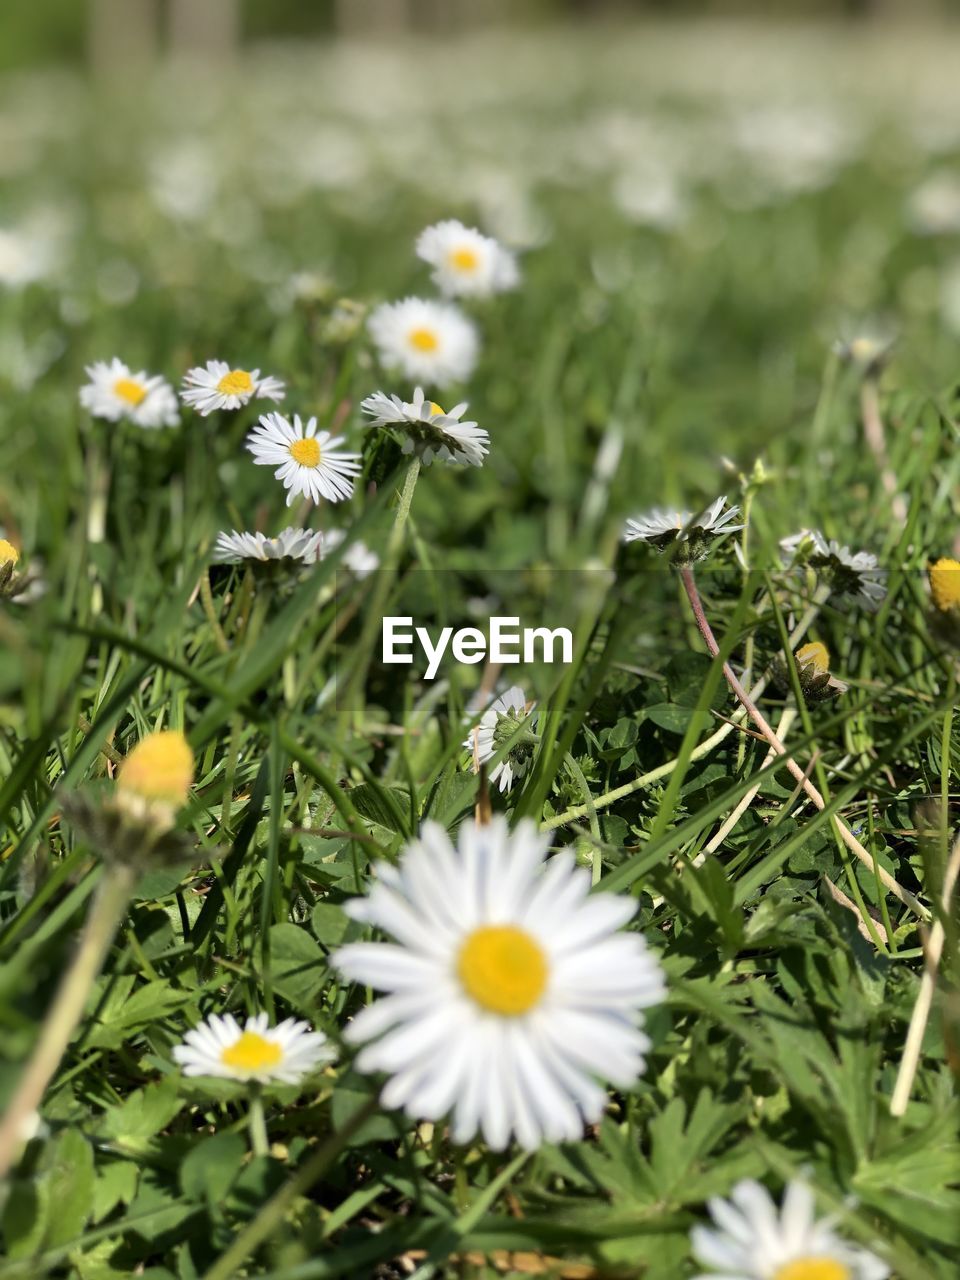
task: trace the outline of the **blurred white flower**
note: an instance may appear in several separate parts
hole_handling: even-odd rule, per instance
[[[388,1073],[380,1098],[386,1108],[402,1107],[411,1118],[438,1121],[452,1110],[452,1140],[467,1143],[479,1130],[490,1148],[502,1151],[513,1137],[529,1151],[542,1143],[581,1139],[585,1124],[598,1123],[608,1102],[602,1079],[628,1090],[643,1072],[650,1041],[642,1029],[643,1010],[664,1000],[665,984],[660,964],[639,932],[620,932],[637,910],[632,897],[592,891],[590,875],[566,849],[544,862],[548,841],[528,819],[511,832],[501,815],[488,824],[462,823],[455,848],[441,824],[427,821],[396,867],[382,860],[368,896],[350,901],[346,909],[353,918],[391,934],[396,942],[353,942],[336,950],[331,961],[345,978],[388,993],[359,1012],[346,1028],[345,1039],[363,1047],[355,1060],[358,1071]]]
[[[455,220],[445,220],[426,228],[416,242],[416,254],[434,268],[431,278],[441,292],[449,296],[483,297],[515,287],[520,279],[515,258],[494,239]]]
[[[843,1240],[834,1230],[836,1217],[817,1219],[813,1193],[807,1183],[799,1179],[789,1182],[779,1211],[767,1189],[757,1182],[746,1178],[735,1185],[729,1200],[714,1196],[707,1204],[716,1227],[695,1226],[690,1236],[694,1258],[711,1271],[696,1280],[709,1280],[719,1273],[718,1280],[885,1280],[890,1270],[878,1257]]]
[[[373,419],[371,426],[399,426],[403,428],[403,453],[417,452],[426,466],[435,458],[448,462],[481,466],[488,451],[489,435],[473,421],[460,421],[468,406],[465,402],[455,406],[447,413],[438,404],[425,398],[423,388],[416,387],[412,402],[403,402],[399,397],[378,391],[361,402],[361,410]]]
[[[353,479],[360,471],[360,455],[339,449],[344,442],[343,437],[332,437],[328,431],[317,431],[317,419],[311,416],[305,424],[296,413],[291,421],[277,411],[262,416],[248,437],[247,446],[257,464],[276,467],[275,475],[288,491],[287,506],[291,505],[299,494],[316,503],[323,499],[336,503],[353,495]]]
[[[379,557],[360,540],[351,541],[339,564],[361,579],[378,569],[380,564]],[[333,528],[324,532],[318,553],[321,559],[339,547],[347,535],[343,529]]]
[[[856,552],[832,539],[828,540],[817,530],[803,530],[780,541],[780,548],[785,558],[785,568],[807,563],[822,573],[834,592],[857,597],[867,608],[876,609],[886,596],[885,573],[880,569],[877,557],[867,551]]]
[[[127,420],[144,429],[152,429],[179,425],[179,405],[173,387],[160,375],[149,375],[142,370],[135,373],[122,361],[115,357],[109,362],[96,362],[85,369],[90,381],[79,390],[79,401],[93,416],[113,422]]]
[[[275,402],[283,401],[285,391],[284,382],[271,376],[261,378],[259,369],[248,370],[233,368],[221,360],[206,361],[206,367],[191,368],[184,377],[180,398],[204,417],[216,410],[235,410],[245,405],[254,397],[268,399]]]
[[[907,206],[907,218],[911,227],[919,233],[928,235],[945,234],[960,231],[960,174],[943,171],[928,176],[910,195]]]
[[[479,341],[475,326],[455,305],[410,297],[398,302],[379,305],[368,318],[368,330],[385,367],[399,369],[408,376],[438,386],[464,381],[471,375],[478,355]]]
[[[187,1076],[207,1076],[227,1078],[246,1082],[296,1084],[317,1067],[332,1060],[335,1055],[324,1035],[311,1029],[308,1023],[289,1018],[271,1029],[267,1013],[261,1013],[248,1019],[242,1029],[231,1013],[224,1016],[213,1015],[185,1034],[183,1043],[174,1047],[172,1056]]]

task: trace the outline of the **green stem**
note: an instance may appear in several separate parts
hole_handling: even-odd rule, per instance
[[[270,1148],[266,1123],[262,1090],[259,1084],[254,1083],[251,1087],[248,1114],[248,1124],[251,1143],[251,1149],[254,1156],[269,1156]]]
[[[90,991],[101,970],[117,929],[126,911],[135,881],[134,869],[124,864],[106,866],[84,927],[74,961],[63,977],[36,1044],[0,1125],[0,1181],[6,1176],[18,1155],[25,1122],[39,1106],[50,1082],[55,1074],[84,1011]]]
[[[243,1229],[223,1255],[203,1276],[201,1280],[233,1280],[239,1269],[247,1260],[277,1229],[297,1199],[306,1194],[326,1171],[354,1135],[378,1108],[378,1099],[371,1099],[348,1119],[340,1129],[329,1137],[260,1210],[254,1219]]]
[[[674,772],[680,763],[679,756],[619,787],[593,798],[592,807],[595,811],[604,809],[638,791],[648,788]],[[697,745],[690,754],[689,761],[696,761],[709,754],[727,738],[748,716],[742,707],[712,735]],[[828,593],[824,589],[813,602],[790,635],[790,647],[796,646],[816,619]],[[572,807],[562,813],[540,823],[541,830],[552,830],[588,815],[591,809],[586,804]],[[772,666],[768,668],[750,691],[750,698],[758,698],[764,691],[772,676]]]
[[[367,670],[377,630],[381,624],[385,603],[397,569],[405,531],[421,466],[420,456],[415,455],[408,466],[381,568],[375,575],[375,583],[368,603],[367,612],[357,648],[357,656],[345,694],[343,704],[349,715],[359,686]]]

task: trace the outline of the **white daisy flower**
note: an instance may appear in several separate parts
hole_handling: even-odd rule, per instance
[[[469,733],[463,744],[481,764],[489,761],[509,740],[514,739],[508,753],[489,774],[490,783],[499,783],[499,791],[506,794],[511,790],[515,779],[523,777],[532,762],[536,739],[532,731],[518,734],[518,730],[529,718],[536,706],[535,702],[527,703],[524,691],[518,686],[512,686],[501,696],[494,699],[484,712],[476,728]]]
[[[213,1015],[186,1034],[183,1043],[174,1047],[172,1055],[187,1076],[205,1075],[266,1084],[272,1082],[295,1084],[318,1066],[332,1060],[335,1055],[324,1035],[311,1029],[307,1023],[289,1018],[271,1029],[266,1012],[247,1019],[242,1029],[231,1013],[224,1016]]]
[[[276,537],[270,537],[260,532],[251,533],[234,531],[230,533],[222,532],[218,535],[212,558],[215,563],[238,563],[245,560],[272,562],[288,559],[314,564],[320,557],[320,545],[323,539],[321,532],[289,527],[280,532]]]
[[[483,297],[515,287],[520,279],[515,257],[494,239],[466,226],[457,220],[445,220],[426,228],[415,243],[417,256],[435,268],[430,277],[444,295]]]
[[[726,497],[721,497],[699,515],[686,511],[673,511],[662,508],[655,508],[647,513],[626,520],[623,536],[623,542],[643,541],[661,550],[677,541],[689,541],[701,537],[715,537],[741,530],[744,525],[731,523],[741,512],[737,505],[725,510]]]
[[[792,567],[797,564],[807,563],[824,574],[832,589],[838,594],[852,595],[869,609],[876,609],[886,596],[885,573],[880,569],[877,557],[870,552],[856,552],[832,539],[828,541],[821,532],[814,530],[803,530],[780,541],[780,548],[785,558],[785,567]]]
[[[402,449],[404,453],[417,452],[426,466],[436,458],[452,463],[481,466],[488,451],[489,434],[474,421],[460,421],[469,406],[464,402],[456,405],[447,413],[436,402],[426,399],[422,387],[416,387],[412,402],[404,402],[396,395],[388,395],[379,391],[368,397],[361,404],[361,410],[373,419],[372,426],[402,426],[404,434]]]
[[[695,1226],[690,1237],[695,1260],[712,1270],[696,1280],[711,1280],[718,1272],[723,1280],[885,1280],[890,1269],[874,1255],[841,1239],[834,1230],[835,1218],[817,1219],[813,1193],[806,1183],[796,1179],[787,1186],[780,1211],[763,1185],[748,1179],[736,1184],[729,1200],[712,1198],[708,1207],[717,1229]]]
[[[347,979],[389,993],[360,1012],[345,1030],[346,1040],[365,1046],[355,1059],[358,1070],[389,1074],[380,1098],[386,1108],[402,1108],[414,1119],[438,1120],[452,1110],[452,1138],[461,1144],[480,1131],[491,1149],[504,1149],[513,1134],[523,1147],[581,1138],[585,1123],[598,1123],[608,1099],[598,1077],[629,1089],[643,1072],[650,1043],[643,1031],[641,1010],[664,999],[662,969],[640,934],[616,932],[633,916],[637,904],[631,897],[590,892],[590,875],[564,850],[542,866],[548,840],[527,820],[511,833],[501,815],[487,825],[462,824],[456,849],[442,826],[429,821],[405,850],[399,866],[378,863],[378,879],[367,897],[347,903],[348,914],[392,934],[396,942],[355,942],[337,949],[331,961]]]
[[[134,372],[117,357],[108,362],[96,362],[85,369],[90,381],[79,390],[79,402],[95,417],[114,422],[126,419],[142,428],[149,429],[179,425],[179,407],[173,387],[161,375],[148,375],[145,371]]]
[[[310,416],[305,425],[296,413],[291,421],[277,411],[262,416],[248,437],[247,446],[257,465],[276,466],[275,475],[288,491],[287,506],[292,505],[299,494],[317,503],[323,498],[335,503],[353,495],[353,477],[360,473],[360,454],[339,450],[344,437],[332,437],[328,431],[317,431],[317,419]]]
[[[204,417],[216,410],[236,410],[247,404],[254,397],[280,402],[286,393],[283,381],[271,376],[261,378],[259,369],[248,370],[233,368],[221,360],[206,361],[206,368],[197,367],[190,369],[184,377],[180,398]]]
[[[349,570],[358,578],[364,578],[378,569],[380,564],[379,557],[361,541],[357,540],[350,544],[340,562],[341,566]],[[319,553],[321,559],[340,546],[346,535],[342,529],[329,529],[323,535]]]
[[[478,355],[479,341],[475,326],[457,307],[447,303],[410,297],[398,302],[382,304],[372,312],[367,322],[370,335],[385,366],[399,369],[411,378],[420,379],[432,385],[442,386],[467,380],[472,372]]]

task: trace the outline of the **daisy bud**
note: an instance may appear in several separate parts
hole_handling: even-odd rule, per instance
[[[61,802],[66,817],[107,862],[119,864],[148,861],[174,864],[190,858],[193,843],[174,829],[177,811],[185,805],[194,776],[193,755],[184,735],[180,731],[167,730],[150,733],[138,743],[121,765],[115,790],[108,795],[80,792],[63,794]]]
[[[175,729],[150,733],[140,741],[123,763],[118,779],[118,790],[148,803],[159,803],[179,810],[185,803],[194,777],[194,762],[192,752],[183,734]]]
[[[932,599],[936,607],[941,613],[960,615],[960,561],[942,556],[927,569]],[[0,556],[4,545],[0,542]]]
[[[13,577],[14,571],[19,560],[19,552],[7,539],[0,539],[0,594],[3,594],[11,582]]]
[[[845,692],[848,687],[845,683],[834,678],[830,672],[830,655],[826,645],[818,640],[801,646],[794,655],[800,687],[805,701],[809,704],[822,701]],[[790,691],[789,676],[784,663],[780,661],[776,670],[777,682],[783,691]]]

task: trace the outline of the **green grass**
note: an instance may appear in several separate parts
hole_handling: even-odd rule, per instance
[[[896,1119],[888,1109],[920,980],[925,929],[836,838],[837,813],[881,866],[936,915],[957,821],[956,645],[933,625],[924,569],[929,558],[957,553],[960,476],[956,406],[957,345],[940,305],[958,236],[919,236],[903,212],[911,190],[958,156],[917,146],[914,128],[853,87],[837,108],[854,139],[817,182],[799,191],[734,143],[748,102],[716,83],[687,84],[702,52],[670,38],[678,90],[663,67],[641,91],[616,45],[596,45],[588,67],[564,43],[464,49],[460,65],[440,51],[251,58],[234,81],[184,93],[169,79],[120,102],[50,80],[0,85],[4,112],[34,104],[26,167],[1,179],[12,223],[53,202],[64,222],[61,272],[23,291],[0,291],[0,522],[48,582],[44,598],[0,611],[0,1085],[11,1094],[75,944],[101,870],[96,850],[59,813],[62,792],[107,787],[113,763],[156,725],[184,728],[198,756],[197,787],[180,823],[199,847],[192,868],[147,867],[42,1110],[43,1126],[4,1193],[0,1277],[202,1277],[298,1167],[324,1166],[244,1272],[287,1280],[398,1275],[487,1277],[515,1274],[504,1250],[592,1265],[596,1275],[693,1276],[688,1237],[708,1198],[753,1175],[775,1189],[799,1170],[902,1280],[952,1280],[960,1237],[955,910],[908,1110]],[[248,1157],[245,1098],[237,1087],[179,1079],[170,1051],[197,1017],[225,1010],[303,1016],[335,1039],[364,998],[327,967],[330,949],[361,932],[341,907],[429,816],[455,831],[479,798],[463,749],[463,710],[482,670],[447,668],[433,688],[372,663],[359,640],[382,582],[388,609],[435,628],[468,622],[477,599],[503,601],[532,624],[576,622],[575,666],[524,671],[543,737],[532,771],[497,808],[538,820],[610,888],[630,893],[668,976],[669,1000],[647,1018],[654,1047],[646,1074],[585,1141],[521,1156],[461,1148],[391,1112],[343,1132],[377,1085],[350,1070],[350,1052],[303,1088],[267,1094],[272,1157]],[[327,322],[339,297],[371,303],[431,289],[410,247],[421,226],[451,215],[526,235],[521,289],[475,309],[484,354],[464,394],[492,443],[483,469],[424,469],[416,485],[395,581],[349,579],[329,560],[305,578],[248,587],[239,571],[211,571],[212,618],[198,590],[217,531],[295,523],[278,484],[242,449],[254,412],[198,418],[156,435],[88,419],[76,403],[85,363],[114,355],[178,381],[188,366],[219,355],[286,378],[289,408],[337,420],[364,451],[365,478],[352,503],[305,514],[318,527],[345,526],[383,556],[405,472],[397,446],[361,428],[358,401],[375,389],[410,391],[377,367],[363,333],[333,342]],[[623,517],[662,503],[699,509],[722,491],[750,509],[747,573],[726,539],[696,571],[707,615],[735,669],[765,670],[819,585],[778,570],[777,540],[807,525],[882,559],[889,593],[875,615],[835,593],[819,607],[808,636],[825,641],[846,694],[797,711],[787,741],[827,800],[820,815],[756,738],[736,729],[702,752],[737,707],[695,627],[676,572],[653,552],[619,545]],[[830,354],[837,333],[883,320],[900,334],[880,387],[891,467],[910,506],[905,526],[893,513],[860,424],[860,374]],[[610,195],[616,179],[653,155],[683,186],[689,216],[667,231],[630,223]],[[211,197],[177,220],[159,207],[148,177],[185,130],[205,149],[199,171],[172,180],[179,197],[216,178]],[[772,724],[796,701],[789,676],[760,699]],[[754,787],[758,793],[713,854],[695,863],[724,820]],[[609,483],[594,476],[598,450],[616,436],[624,453]],[[310,298],[291,296],[289,275],[310,269],[329,281]],[[88,537],[98,493],[106,495],[105,538]],[[660,45],[636,55],[650,69]]]

